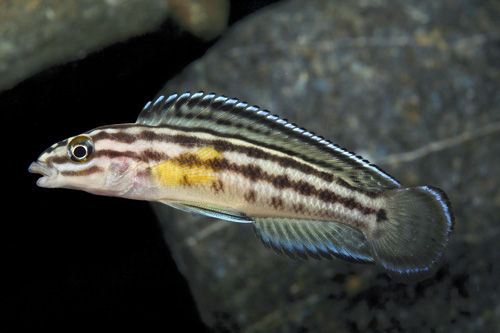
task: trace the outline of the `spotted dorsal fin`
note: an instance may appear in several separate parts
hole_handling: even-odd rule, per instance
[[[327,140],[274,115],[267,111],[240,101],[221,96],[199,92],[194,94],[188,93],[180,95],[175,94],[167,98],[160,96],[156,101],[147,103],[138,118],[137,123],[152,126],[164,126],[184,130],[193,130],[215,134],[224,137],[242,140],[267,148],[273,149],[310,163],[316,167],[333,173],[344,181],[352,186],[369,191],[379,191],[401,187],[399,182],[374,165]]]

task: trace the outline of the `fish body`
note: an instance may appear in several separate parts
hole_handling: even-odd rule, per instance
[[[336,258],[359,263],[380,263],[391,277],[400,282],[415,282],[432,275],[438,265],[453,225],[453,216],[446,193],[434,187],[403,188],[396,180],[375,166],[322,138],[268,112],[234,99],[204,93],[186,94],[157,99],[145,105],[136,123],[104,126],[54,144],[30,166],[28,171],[43,174],[36,184],[43,187],[57,187],[83,190],[94,194],[160,202],[182,210],[242,223],[253,223],[257,234],[264,244],[291,257]]]

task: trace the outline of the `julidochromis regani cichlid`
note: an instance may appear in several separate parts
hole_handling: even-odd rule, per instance
[[[189,212],[201,214],[233,222],[253,224],[257,235],[266,246],[294,258],[339,258],[351,262],[380,264],[391,277],[400,282],[411,283],[427,278],[436,271],[453,225],[453,216],[448,198],[442,190],[428,186],[403,188],[398,181],[377,167],[327,140],[257,107],[230,98],[200,92],[162,97],[146,104],[135,123],[103,126],[56,143],[46,150],[29,168],[30,172],[43,175],[37,182],[40,187],[77,189],[95,194],[158,202]]]

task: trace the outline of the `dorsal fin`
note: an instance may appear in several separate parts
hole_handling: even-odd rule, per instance
[[[399,182],[374,165],[325,139],[267,111],[240,101],[222,96],[200,92],[195,94],[187,93],[180,95],[174,94],[167,98],[160,96],[156,101],[147,103],[138,117],[137,123],[154,126],[168,126],[186,130],[195,129],[199,131],[214,132],[222,136],[239,139],[279,151],[304,160],[326,171],[331,172],[352,186],[369,191],[379,191],[401,187]]]

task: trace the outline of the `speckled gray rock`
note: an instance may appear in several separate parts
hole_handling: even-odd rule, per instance
[[[214,38],[226,28],[228,16],[228,0],[191,0],[187,1],[171,0],[110,0],[106,1],[96,0],[60,1],[53,0],[37,1],[9,1],[0,1],[0,91],[11,87],[23,79],[50,65],[82,58],[89,53],[103,47],[156,29],[170,15],[184,28],[203,38]]]
[[[433,185],[446,190],[453,204],[456,224],[441,268],[434,277],[416,285],[402,285],[390,280],[378,267],[349,264],[338,261],[294,261],[280,257],[263,247],[253,234],[252,227],[192,215],[157,206],[165,231],[165,237],[181,270],[188,280],[203,318],[211,327],[246,332],[269,332],[386,330],[489,331],[500,327],[500,289],[499,238],[500,194],[498,189],[500,164],[500,53],[499,2],[487,1],[363,1],[295,0],[273,6],[243,21],[202,58],[165,86],[161,94],[200,90],[225,94],[268,109],[340,144],[374,162],[401,181],[404,186]]]

